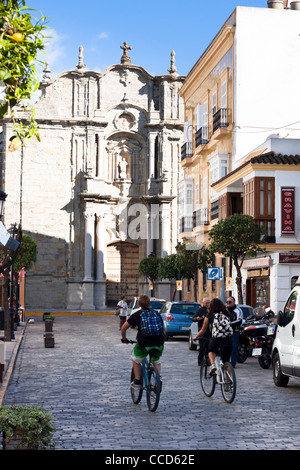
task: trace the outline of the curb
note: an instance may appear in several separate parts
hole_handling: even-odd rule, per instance
[[[19,336],[12,353],[2,382],[0,385],[0,406],[3,406],[3,404],[9,383],[13,372],[16,359],[25,331],[27,324],[27,322]]]

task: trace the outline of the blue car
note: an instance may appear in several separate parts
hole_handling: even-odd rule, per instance
[[[166,302],[160,311],[161,316],[163,320],[165,328],[166,339],[173,336],[189,336],[189,329],[192,322],[193,316],[197,310],[200,306],[200,303],[189,302]]]

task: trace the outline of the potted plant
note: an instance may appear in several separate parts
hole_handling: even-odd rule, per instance
[[[56,429],[51,423],[51,416],[42,407],[33,405],[20,406],[18,405],[11,405],[13,406],[3,407],[0,408],[0,433],[2,433],[2,440],[3,450],[16,449],[30,449],[35,450],[54,449],[53,434]]]

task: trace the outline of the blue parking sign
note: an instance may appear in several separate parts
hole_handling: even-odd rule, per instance
[[[223,268],[217,267],[210,267],[212,268],[207,268],[207,280],[221,280],[223,277]]]

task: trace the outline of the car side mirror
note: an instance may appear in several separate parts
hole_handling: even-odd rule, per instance
[[[277,317],[277,322],[278,326],[282,327],[283,325],[283,312],[281,311],[279,311]]]

